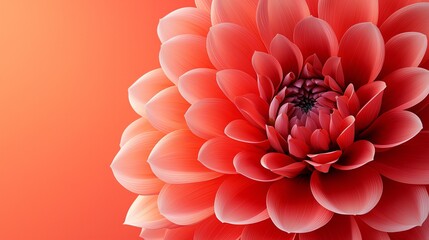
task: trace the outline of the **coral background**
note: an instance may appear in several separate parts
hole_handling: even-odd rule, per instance
[[[113,240],[138,239],[139,229],[122,225],[127,211],[135,196],[120,186],[113,177],[109,165],[119,148],[118,144],[122,130],[137,117],[128,104],[127,89],[141,74],[158,66],[159,42],[156,35],[156,27],[159,18],[176,8],[193,5],[193,1],[128,0],[124,1],[112,0],[0,0],[0,239],[17,240],[30,239],[39,240]]]

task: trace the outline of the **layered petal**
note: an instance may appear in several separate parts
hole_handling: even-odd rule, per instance
[[[155,229],[174,227],[175,225],[164,217],[159,211],[158,205],[157,203],[158,199],[158,195],[147,196],[143,196],[139,195],[133,203],[128,211],[125,222],[125,224],[142,228]]]
[[[195,232],[193,240],[220,240],[218,239],[227,240],[238,240],[240,237],[243,230],[244,226],[239,226],[220,222],[215,216],[213,216],[202,222],[198,226]]]
[[[268,218],[266,207],[266,195],[270,185],[269,183],[256,182],[247,178],[238,175],[236,176],[232,176],[225,180],[219,188],[216,196],[214,205],[216,217],[222,222],[239,225],[256,223],[264,220]]]
[[[317,230],[312,232],[300,234],[299,236],[299,240],[346,240],[344,239],[351,240],[367,240],[363,239],[358,226],[355,220],[352,216],[335,215],[328,224]]]
[[[298,76],[302,68],[303,62],[303,57],[301,52],[297,45],[290,40],[286,37],[278,33],[272,40],[269,48],[270,54],[276,58],[282,67],[283,74],[285,75],[291,72],[295,75]]]
[[[129,125],[127,127],[122,134],[120,142],[120,146],[122,147],[131,139],[139,134],[146,132],[156,131],[156,130],[150,123],[146,118],[143,117],[136,120]]]
[[[234,157],[233,163],[236,171],[246,177],[256,181],[267,182],[271,182],[283,178],[280,176],[263,167],[261,163],[261,158],[264,153],[263,151],[255,152],[248,152],[242,151]]]
[[[364,165],[369,162],[371,162],[374,158],[375,152],[375,148],[373,144],[368,141],[364,140],[358,140],[351,145],[342,155],[339,161],[334,164],[333,167],[340,170],[348,170],[355,169]]]
[[[267,197],[267,208],[270,218],[278,228],[286,232],[303,233],[315,230],[323,226],[330,221],[333,215],[332,212],[322,207],[313,197],[311,193],[308,180],[304,178],[297,178],[293,179],[283,179],[274,183],[269,190]]]
[[[211,17],[213,25],[226,22],[234,23],[241,26],[245,27],[249,30],[258,35],[256,24],[256,11],[258,0],[214,0],[212,4],[211,11]]]
[[[212,0],[195,0],[195,3],[196,7],[207,12],[208,13],[212,12],[211,11]]]
[[[151,152],[148,159],[151,168],[158,178],[168,183],[177,184],[189,183],[203,181],[213,179],[219,177],[220,174],[212,171],[203,166],[197,159],[199,150],[204,142],[205,141],[193,135],[189,130],[178,130],[168,134],[157,143]]]
[[[409,5],[420,2],[428,2],[428,0],[398,0],[394,1],[388,0],[378,0],[379,6],[379,16],[378,25],[381,25],[387,18],[398,10],[408,5]]]
[[[224,94],[234,103],[236,97],[248,94],[258,94],[258,89],[256,79],[250,75],[242,71],[234,69],[227,69],[216,72],[216,78],[218,85]]]
[[[265,240],[270,239],[277,240],[275,239],[290,240],[294,240],[295,238],[295,234],[293,233],[287,233],[283,231],[282,231],[275,226],[270,219],[254,224],[250,225],[247,225],[244,229],[242,233],[241,240]]]
[[[222,92],[217,84],[216,77],[217,71],[213,69],[201,68],[191,70],[180,76],[178,84],[178,88],[180,93],[188,102],[192,104],[200,100],[207,98],[225,98],[225,96]]]
[[[427,218],[425,222],[420,226],[415,227],[407,231],[400,232],[396,233],[390,233],[390,239],[393,240],[407,240],[426,239],[429,234],[429,218]]]

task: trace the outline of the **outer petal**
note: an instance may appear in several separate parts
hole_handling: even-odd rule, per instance
[[[348,29],[341,40],[339,48],[338,56],[341,57],[341,62],[343,67],[346,84],[353,83],[356,90],[363,85],[375,80],[381,69],[383,64],[385,52],[384,45],[384,41],[377,27],[370,23],[361,23],[353,26]],[[336,2],[340,2],[346,4],[346,1],[333,1]],[[359,0],[359,2],[368,2]],[[371,0],[373,2],[377,1]]]
[[[302,233],[312,231],[321,227],[328,223],[332,217],[333,213],[325,209],[316,202],[311,193],[308,180],[301,178],[296,178],[292,179],[282,179],[272,185],[267,196],[267,209],[271,219],[278,228],[284,231],[289,232]]]
[[[186,34],[191,34],[195,35],[206,36],[211,25],[210,20],[210,15],[206,11],[196,8],[188,7],[178,9],[170,13],[164,17],[160,19],[157,30],[159,38],[162,43],[176,36]]]
[[[193,240],[221,240],[219,239],[226,240],[238,240],[240,237],[244,227],[230,224],[222,223],[214,216],[204,221],[200,224],[198,226],[195,233]]]
[[[378,0],[379,4],[379,16],[378,25],[380,25],[391,15],[398,10],[408,5],[409,5],[420,2],[428,2],[428,0],[394,0],[396,1],[388,0]]]
[[[429,218],[427,218],[425,222],[424,222],[422,226],[419,226],[411,229],[407,231],[395,233],[390,233],[390,236],[392,240],[410,240],[423,239],[427,238],[428,235],[429,237]]]
[[[302,20],[297,24],[295,28],[293,37],[294,41],[300,48],[303,55],[304,59],[306,59],[313,54],[316,54],[320,61],[323,63],[331,56],[336,56],[338,51],[338,41],[334,31],[328,23],[320,19],[311,16]]]
[[[378,118],[374,122],[368,129],[361,134],[361,136],[373,143],[376,148],[388,148],[396,146],[401,144],[411,139],[420,132],[423,127],[421,122],[418,116],[413,113],[406,111],[391,111],[383,114]]]
[[[196,135],[202,138],[209,139],[215,137],[224,135],[224,130],[228,123],[236,119],[241,118],[241,115],[235,107],[230,101],[222,99],[205,99],[197,102],[192,105],[185,114],[185,118],[190,130]]]
[[[229,223],[237,225],[256,223],[264,220],[268,218],[265,201],[267,192],[270,186],[269,183],[256,182],[247,178],[238,175],[236,176],[232,176],[224,181],[217,192],[214,205],[216,216],[221,222]]]
[[[160,68],[151,71],[145,74],[136,81],[128,90],[128,94],[130,103],[135,112],[142,116],[146,116],[145,108],[145,104],[154,96],[159,92],[164,89],[173,85],[173,84],[167,77]]]
[[[326,20],[333,28],[337,35],[338,39],[341,39],[344,33],[349,28],[353,25],[362,22],[371,22],[377,25],[378,13],[378,0],[351,0],[347,1],[327,0],[319,0],[318,11],[319,18]]]
[[[382,107],[382,112],[394,109],[399,110],[407,109],[415,105],[420,102],[428,96],[429,92],[429,71],[425,69],[421,68],[409,67],[411,68],[402,68],[395,71],[390,74],[383,79],[387,86],[384,92]]]
[[[428,216],[429,210],[429,198],[427,190],[422,186],[402,184],[385,179],[383,194],[377,206],[369,213],[360,217],[360,219],[373,228],[385,232],[395,232],[407,230],[417,226],[421,226]]]
[[[227,97],[234,103],[236,97],[248,94],[258,94],[258,89],[256,79],[244,72],[239,70],[233,69],[222,70],[217,72],[216,76],[217,82],[220,88]]]
[[[313,232],[305,233],[299,235],[299,240],[346,240],[344,239],[351,240],[363,240],[357,224],[354,218],[351,216],[335,215],[330,222],[323,227]]]
[[[214,25],[225,22],[235,23],[236,24],[244,27],[258,35],[256,24],[256,11],[258,0],[214,0],[212,4],[211,10],[211,14],[212,24]]]
[[[187,127],[184,117],[185,113],[190,106],[180,94],[176,86],[173,86],[163,90],[157,94],[147,103],[146,107],[146,111],[147,117],[151,124],[156,128],[161,131],[166,132],[170,132],[179,129],[186,129]]]
[[[189,34],[185,34],[174,37],[163,43],[161,46],[159,57],[160,64],[167,77],[173,82],[177,84],[179,77],[183,74],[192,69],[199,68],[212,68],[212,65],[207,54],[206,47],[206,38],[201,36],[193,35]]]
[[[136,120],[129,125],[124,131],[121,137],[120,146],[122,147],[131,139],[141,133],[147,132],[156,131],[156,130],[150,123],[146,118],[143,117]]]
[[[405,7],[397,11],[393,14],[381,25],[380,29],[386,41],[390,39],[394,36],[400,33],[405,32],[420,32],[428,36],[429,34],[429,15],[427,14],[429,10],[429,3],[417,3]],[[425,63],[429,58],[429,53],[428,50],[423,58],[422,63]]]
[[[236,69],[244,71],[254,76],[254,72],[251,63],[252,56],[255,51],[259,51],[263,49],[263,45],[255,35],[244,27],[230,23],[223,23],[215,25],[211,28],[207,37],[207,50],[209,58],[215,67],[220,70],[225,69]]]
[[[311,190],[316,200],[325,208],[339,214],[349,215],[364,214],[371,211],[380,199],[383,189],[382,179],[376,171],[368,167],[365,167],[349,171],[330,171],[329,174],[325,174],[318,172],[313,172],[311,179]]]
[[[268,219],[262,222],[250,225],[247,225],[244,229],[241,238],[241,240],[266,240],[270,239],[275,240],[279,239],[286,240],[294,240],[295,238],[295,234],[293,233],[287,233],[283,231],[282,231],[275,226],[270,219]]]
[[[213,69],[208,69],[201,68],[195,69],[189,71],[184,74],[179,78],[178,87],[180,93],[188,102],[192,104],[196,102],[205,98],[225,98],[225,96],[222,92],[217,84],[216,79],[216,75],[217,71]]]
[[[220,176],[220,174],[212,171],[204,167],[201,163],[197,161],[198,152],[204,141],[194,135],[188,130],[178,130],[168,134],[157,143],[150,154],[148,160],[154,173],[161,179],[168,183],[177,184],[189,183],[209,180]]]
[[[146,196],[141,196],[140,194],[130,207],[126,217],[125,224],[142,228],[155,229],[166,228],[176,226],[160,214],[157,203],[158,199],[158,195]]]
[[[421,62],[427,49],[427,40],[425,35],[421,33],[415,32],[406,32],[397,35],[391,38],[386,44],[386,53],[384,64],[379,76],[379,78],[383,77],[392,72],[398,69],[406,67],[417,67]]]
[[[209,181],[174,185],[168,184],[164,186],[159,195],[158,204],[160,213],[174,223],[181,225],[188,225],[197,223],[210,216],[214,213],[213,209],[214,199],[218,188],[223,181],[222,177]]]
[[[415,137],[409,141],[397,147],[384,152],[376,153],[376,160],[371,164],[383,175],[395,181],[411,184],[429,184],[429,160],[428,162],[429,150],[428,146],[429,140],[429,132],[425,131],[420,133]]]
[[[118,182],[130,191],[139,194],[157,194],[163,186],[165,184],[155,176],[146,160],[148,157],[150,152],[155,145],[163,136],[163,134],[155,131],[156,132],[148,132],[140,134],[134,137],[125,144],[114,158],[111,167]]]
[[[307,4],[304,0],[260,0],[257,11],[257,25],[261,36],[264,42],[267,47],[270,45],[271,41],[276,34],[281,34],[290,39],[292,39],[295,26],[300,20],[306,17],[310,14]]]

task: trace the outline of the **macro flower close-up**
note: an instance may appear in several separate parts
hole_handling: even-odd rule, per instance
[[[158,22],[158,35],[162,45],[159,54],[160,67],[145,74],[129,88],[129,99],[132,107],[141,117],[126,127],[121,139],[121,148],[111,165],[115,177],[125,188],[138,195],[127,214],[125,224],[142,228],[141,237],[147,240],[371,240],[429,240],[429,53],[428,49],[429,25],[429,1],[401,0],[195,0],[196,7],[185,7],[171,12]]]

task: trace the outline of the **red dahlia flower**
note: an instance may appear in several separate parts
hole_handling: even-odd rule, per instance
[[[429,143],[429,52],[427,48],[429,29],[429,2],[414,0],[196,0],[196,8],[180,8],[160,20],[158,34],[162,44],[160,52],[160,68],[146,74],[129,88],[130,104],[141,117],[126,129],[121,140],[121,149],[112,164],[115,177],[127,189],[139,195],[128,212],[125,223],[143,228],[141,237],[148,240],[162,239],[185,240],[274,240],[278,239],[321,240],[418,240],[429,239]]]

